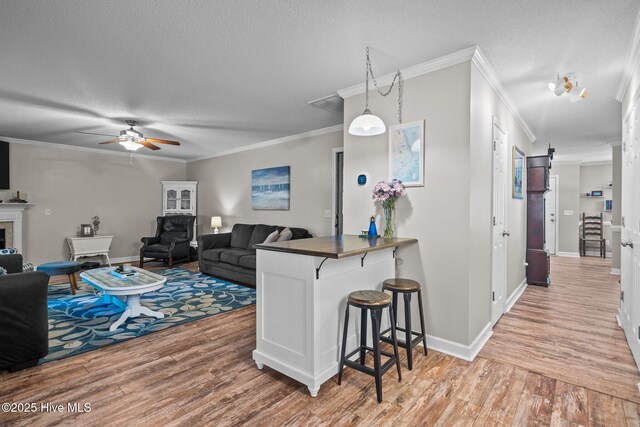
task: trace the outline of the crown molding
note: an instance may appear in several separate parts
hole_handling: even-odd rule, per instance
[[[275,145],[298,140],[335,132],[339,132],[343,131],[343,124],[333,126],[319,129],[302,133],[271,140],[265,141],[244,146],[233,149],[210,155],[191,158],[186,160],[188,163],[197,161],[206,160],[212,158],[224,156],[237,153]]]
[[[426,74],[455,65],[471,60],[478,46],[474,46],[416,65],[401,70],[403,81]],[[343,89],[337,91],[340,96],[345,99],[365,92],[366,86],[364,82],[353,86]],[[379,87],[391,85],[396,72],[393,72],[377,78]]]
[[[621,103],[628,89],[633,73],[633,71],[640,57],[640,11],[636,18],[636,23],[633,36],[627,55],[627,60],[622,72],[622,76],[615,99]]]
[[[468,61],[472,61],[474,63],[522,128],[532,143],[536,139],[535,135],[526,123],[515,103],[502,84],[497,75],[478,46],[474,46],[407,68],[400,70],[404,81],[413,78]],[[365,83],[361,83],[344,89],[338,90],[338,94],[345,99],[365,92]],[[396,72],[385,75],[377,79],[379,86],[386,86],[392,83]]]
[[[503,85],[495,72],[478,46],[476,46],[471,60],[476,65],[487,81],[520,125],[532,143],[535,141],[536,137],[525,121],[515,103]]]
[[[123,157],[130,157],[130,152],[119,152],[96,148],[87,147],[63,144],[40,141],[22,139],[0,136],[1,141],[17,144],[37,146],[46,148],[61,149],[65,150],[78,151]],[[187,160],[168,157],[147,155],[135,153],[133,157],[152,160],[167,161],[182,163],[187,163]]]

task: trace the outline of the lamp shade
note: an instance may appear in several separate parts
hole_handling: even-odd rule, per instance
[[[386,127],[383,121],[378,117],[372,114],[368,108],[363,113],[363,114],[355,118],[351,123],[349,127],[349,133],[358,136],[370,136],[382,134],[386,131]]]
[[[143,145],[138,143],[131,139],[125,139],[127,140],[122,140],[118,143],[121,145],[126,149],[130,151],[136,151],[141,148],[143,147]]]
[[[211,228],[217,228],[222,227],[222,221],[220,216],[214,216],[212,217],[211,218]]]

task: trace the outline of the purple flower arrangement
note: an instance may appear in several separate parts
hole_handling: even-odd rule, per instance
[[[381,181],[376,184],[372,193],[372,198],[377,202],[381,202],[383,208],[385,224],[384,237],[389,238],[394,237],[393,220],[395,209],[395,203],[397,199],[406,195],[406,191],[402,181],[395,179],[389,181]]]
[[[388,205],[393,206],[397,199],[406,195],[406,190],[401,180],[394,179],[391,181],[381,181],[377,183],[373,190],[372,198],[377,202],[381,202],[383,206]]]

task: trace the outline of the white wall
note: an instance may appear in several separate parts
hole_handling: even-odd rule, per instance
[[[579,251],[579,222],[581,213],[580,202],[580,174],[581,168],[579,163],[567,164],[558,164],[552,162],[552,168],[550,172],[553,175],[558,175],[559,179],[558,202],[559,200],[558,213],[558,253],[561,254],[577,256]],[[567,211],[573,211],[572,215],[566,215]]]
[[[188,163],[187,168],[188,179],[198,181],[199,200],[198,209],[199,234],[211,234],[210,216],[221,216],[223,225],[221,231],[230,231],[234,223],[260,223],[307,228],[315,236],[331,235],[333,230],[333,219],[324,217],[324,211],[332,209],[332,154],[334,148],[342,147],[342,132],[333,132],[303,139]],[[275,211],[253,210],[251,204],[251,170],[290,165],[290,211]]]
[[[156,215],[161,215],[162,189],[160,180],[186,180],[186,163],[135,157],[131,166],[128,157],[80,150],[53,148],[37,145],[10,143],[11,191],[0,191],[0,199],[7,201],[17,190],[35,205],[24,211],[23,253],[26,260],[37,264],[68,259],[69,252],[64,238],[68,236],[77,236],[82,223],[89,223],[93,216],[98,215],[101,219],[99,234],[114,236],[110,254],[112,258],[137,256],[141,247],[140,238],[155,234]],[[52,210],[50,216],[44,216],[44,209]]]

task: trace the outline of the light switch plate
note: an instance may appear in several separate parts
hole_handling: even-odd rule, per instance
[[[45,209],[44,211],[44,215],[46,216],[50,216],[51,214],[51,210],[49,209]]]
[[[574,215],[574,211],[572,210],[564,210],[564,215],[566,216],[570,216]]]

